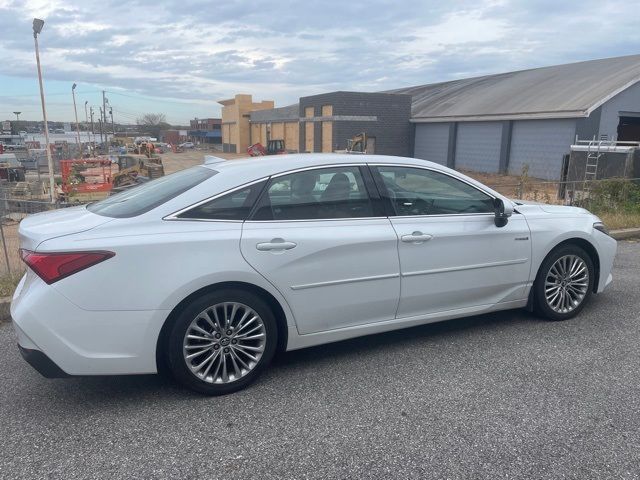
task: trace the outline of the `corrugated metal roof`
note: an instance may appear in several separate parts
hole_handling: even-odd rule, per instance
[[[412,95],[412,120],[416,122],[467,121],[516,119],[529,118],[560,118],[583,117],[612,97],[640,80],[640,55],[626,56],[588,61],[485,76],[393,90],[389,93],[402,93]]]

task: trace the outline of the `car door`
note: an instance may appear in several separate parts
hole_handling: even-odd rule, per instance
[[[382,212],[380,198],[366,167],[340,165],[320,168],[312,168],[272,177],[264,190],[251,218],[243,224],[241,250],[246,261],[276,287],[286,299],[294,315],[299,333],[307,334],[394,319],[399,299],[400,284],[396,234],[389,220]]]
[[[371,167],[379,188],[388,199],[393,213],[391,222],[400,240],[398,244],[401,272],[401,297],[397,315],[401,318],[518,300],[524,297],[530,269],[531,245],[529,228],[522,214],[513,213],[504,227],[498,228],[494,222],[493,197],[467,182],[443,172],[419,167],[378,165]]]

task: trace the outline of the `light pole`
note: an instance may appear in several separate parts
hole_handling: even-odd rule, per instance
[[[55,203],[55,187],[53,161],[51,154],[48,125],[46,111],[45,101],[42,77],[39,53],[38,39],[38,35],[42,30],[45,21],[35,18],[33,20],[33,31],[38,75],[42,108],[44,124],[46,149],[49,173],[50,193],[51,203]]]
[[[87,108],[88,104],[88,101],[85,101],[84,105],[85,113],[85,130],[88,134],[88,112]]]
[[[19,115],[23,112],[17,111],[12,112],[16,115],[16,121],[15,130],[16,134],[19,134]]]
[[[74,109],[76,124],[77,143],[80,157],[82,157],[82,149],[80,137],[80,133],[78,119],[76,104],[75,95],[75,90],[78,84],[74,83],[73,82],[72,89],[72,93]]]

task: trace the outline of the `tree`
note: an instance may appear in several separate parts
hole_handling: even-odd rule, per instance
[[[166,123],[166,116],[161,113],[147,113],[141,117],[136,120],[137,124],[146,132],[151,136],[156,138],[160,138],[160,131],[166,129],[170,128],[170,124]]]

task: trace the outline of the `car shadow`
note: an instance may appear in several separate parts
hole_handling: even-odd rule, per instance
[[[347,357],[388,350],[402,344],[408,345],[417,342],[421,342],[427,338],[436,342],[440,337],[455,335],[461,333],[471,333],[475,330],[485,330],[489,328],[499,328],[508,323],[537,322],[542,321],[528,312],[522,311],[505,311],[444,321],[379,333],[293,351],[280,353],[274,360],[274,367],[283,366],[291,366],[301,363],[310,364],[323,361],[330,357],[341,359]]]
[[[390,350],[404,345],[408,346],[428,339],[436,342],[440,339],[458,335],[472,335],[474,331],[485,331],[489,329],[500,329],[510,325],[543,321],[523,310],[499,312],[434,323],[366,336],[294,351],[278,353],[267,373],[256,385],[263,386],[272,382],[280,382],[288,375],[290,370],[303,366],[308,369],[328,361],[344,361],[350,357],[366,355],[385,354]],[[90,401],[98,401],[104,404],[115,403],[125,403],[133,399],[137,401],[154,401],[172,399],[193,400],[209,398],[184,388],[172,379],[159,375],[131,375],[121,376],[75,377],[69,379],[56,380],[53,388],[58,391],[51,398],[59,397],[66,402],[79,403]],[[250,395],[254,388],[249,388],[242,395]]]

